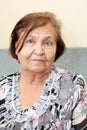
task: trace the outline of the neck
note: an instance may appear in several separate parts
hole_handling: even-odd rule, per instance
[[[50,72],[51,71],[49,71],[42,73],[37,73],[29,72],[22,70],[20,79],[26,81],[26,83],[35,84],[40,84],[45,82],[48,77],[48,76]]]

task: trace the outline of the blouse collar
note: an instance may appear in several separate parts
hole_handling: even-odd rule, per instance
[[[20,95],[19,84],[20,73],[15,73],[17,74],[13,75],[12,80],[12,87],[10,89],[6,99],[6,105],[8,110],[13,117],[14,115],[15,120],[17,120],[21,122],[22,121],[27,119],[25,118],[29,118],[31,121],[32,117],[33,119],[38,117],[44,113],[45,113],[49,106],[55,103],[54,102],[54,101],[58,95],[58,90],[59,84],[58,80],[61,76],[60,74],[56,76],[57,73],[55,69],[53,68],[50,74],[49,75],[48,79],[47,79],[44,87],[43,92],[39,99],[38,100],[35,104],[33,104],[32,108],[28,108],[21,106],[19,95]],[[21,119],[20,117],[21,115]]]

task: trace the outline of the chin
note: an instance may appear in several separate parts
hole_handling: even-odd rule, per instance
[[[31,68],[33,69],[30,70],[36,73],[42,73],[46,72],[46,68],[42,67],[38,66],[40,67]]]
[[[44,73],[46,71],[42,69],[35,69],[37,70],[33,70],[33,72],[38,73]]]
[[[29,66],[29,68],[26,68],[30,71],[36,73],[44,73],[48,71],[50,69],[48,67],[44,66],[39,66],[41,65],[35,66],[31,65],[33,66]]]

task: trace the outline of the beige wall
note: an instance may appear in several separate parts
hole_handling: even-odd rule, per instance
[[[62,28],[62,32],[65,42],[68,48],[69,47],[87,47],[87,0],[4,0],[0,1],[0,48],[8,48],[9,46],[10,34],[14,26],[19,19],[26,14],[31,12],[46,11],[50,11],[55,13],[61,20],[63,24]]]

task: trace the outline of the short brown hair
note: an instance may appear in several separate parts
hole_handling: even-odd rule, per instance
[[[19,51],[20,51],[23,46],[24,41],[27,36],[29,33],[31,31],[38,27],[46,25],[48,23],[52,23],[50,24],[54,27],[56,36],[56,41],[57,49],[55,57],[55,61],[54,59],[55,62],[64,52],[66,47],[61,35],[61,24],[60,20],[56,20],[56,16],[53,13],[49,12],[38,12],[34,13],[31,13],[26,15],[18,21],[13,30],[11,34],[10,48],[9,49],[11,54],[13,58],[18,59],[16,53],[15,54],[16,50],[17,47],[15,46],[19,46],[18,52]],[[19,33],[22,31],[20,30],[25,30],[25,35],[23,36],[23,40],[20,46],[15,44],[18,42],[16,41],[18,41],[20,36]]]

